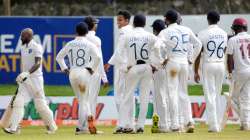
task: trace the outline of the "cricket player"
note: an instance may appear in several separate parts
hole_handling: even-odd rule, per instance
[[[67,43],[65,47],[63,47],[57,55],[56,59],[62,71],[69,75],[69,79],[73,90],[79,102],[79,109],[78,113],[79,121],[76,130],[75,134],[83,134],[88,133],[88,129],[91,134],[97,134],[96,128],[94,124],[94,117],[91,113],[89,96],[91,96],[89,90],[90,92],[90,81],[93,74],[97,72],[101,58],[100,54],[96,45],[90,42],[86,37],[88,32],[88,28],[87,23],[81,22],[76,25],[76,33],[77,35],[75,39]],[[69,66],[67,66],[64,60],[67,55],[69,62]],[[86,127],[88,123],[88,128]],[[90,59],[91,57],[91,61],[89,61]]]
[[[152,118],[153,119],[153,123],[151,131],[154,133],[164,133],[169,132],[169,127],[168,118],[169,120],[168,106],[166,90],[166,74],[165,70],[161,67],[160,67],[154,72],[153,76],[154,88],[153,92],[154,106],[155,113]],[[152,25],[154,35],[158,36],[159,34],[166,26],[164,21],[160,19],[158,19],[154,21]],[[166,55],[166,53],[163,49],[160,49],[161,55],[164,59]]]
[[[166,66],[167,80],[168,85],[167,86],[167,91],[169,98],[169,107],[171,118],[171,129],[173,132],[180,131],[180,126],[178,114],[179,114],[179,105],[185,110],[182,112],[185,120],[184,121],[185,125],[187,128],[186,132],[192,133],[194,130],[194,122],[192,118],[192,114],[191,105],[187,91],[188,71],[188,50],[192,47],[190,44],[194,45],[195,51],[193,52],[200,52],[201,48],[201,43],[199,40],[189,28],[182,26],[177,24],[178,18],[178,13],[174,10],[168,10],[165,15],[165,21],[168,27],[160,32],[159,37],[165,44],[164,48],[165,48],[167,52],[167,56],[163,62],[163,66]],[[170,44],[169,41],[175,42]],[[194,54],[194,56],[198,56],[198,54]],[[180,100],[180,104],[178,105],[179,100]]]
[[[105,87],[109,86],[107,76],[104,70],[102,52],[101,43],[101,39],[97,36],[96,35],[97,25],[99,21],[95,18],[91,16],[87,16],[89,17],[84,18],[84,22],[88,25],[88,33],[86,36],[87,39],[94,44],[98,49],[99,53],[101,57],[100,64],[99,64],[97,72],[92,75],[91,83],[90,88],[90,102],[91,112],[92,116],[95,116],[96,110],[97,99],[100,89],[101,83],[101,79]]]
[[[126,56],[123,58],[125,63],[123,63],[122,68],[123,71],[126,72],[126,78],[125,82],[126,82],[125,90],[123,98],[121,102],[120,110],[123,110],[120,112],[121,118],[121,125],[125,127],[123,131],[125,133],[134,133],[135,131],[138,133],[144,133],[144,125],[146,117],[146,111],[139,114],[138,122],[135,129],[133,122],[133,118],[129,117],[134,113],[133,103],[134,99],[134,92],[138,84],[139,85],[140,91],[140,104],[141,102],[140,109],[143,110],[147,110],[148,102],[149,101],[150,87],[152,83],[152,71],[154,71],[154,67],[151,65],[152,61],[151,56],[159,56],[160,58],[160,53],[158,48],[154,45],[157,39],[154,35],[144,30],[144,27],[146,23],[146,16],[139,14],[134,16],[134,20],[133,23],[134,29],[131,33],[124,36],[118,49],[118,52],[125,52]]]
[[[219,132],[221,131],[220,124],[221,119],[218,114],[217,106],[220,105],[219,99],[218,99],[220,95],[222,90],[222,86],[224,78],[225,72],[224,54],[227,44],[227,33],[216,24],[220,21],[220,16],[218,12],[214,11],[211,11],[207,13],[208,28],[203,30],[198,34],[198,38],[201,40],[202,44],[202,50],[203,50],[197,58],[195,64],[195,73],[194,78],[197,83],[200,81],[199,68],[199,64],[201,56],[201,53],[203,53],[202,58],[203,62],[202,63],[203,89],[205,97],[206,102],[207,120],[209,127],[209,132]]]
[[[248,24],[247,26],[247,21],[243,18],[236,18],[233,22],[232,27],[231,27],[235,35],[234,37],[230,38],[228,42],[228,46],[226,52],[228,58],[227,61],[229,76],[234,82],[234,88],[233,94],[236,94],[232,98],[233,101],[235,97],[239,102],[239,104],[240,114],[239,112],[241,126],[241,130],[245,130],[249,131],[250,129],[250,36],[247,32]]]
[[[11,124],[9,128],[4,128],[4,132],[11,134],[15,134],[20,132],[19,129],[19,125],[23,118],[24,114],[24,110],[25,98],[30,97],[34,100],[34,102],[36,109],[44,123],[47,129],[47,134],[51,134],[56,132],[57,128],[56,124],[53,118],[53,114],[47,104],[45,97],[44,89],[44,85],[42,69],[43,49],[41,45],[37,43],[33,40],[33,30],[29,28],[25,28],[27,29],[22,30],[21,35],[22,46],[21,47],[21,67],[22,73],[17,76],[16,80],[19,85],[18,92],[15,100],[14,100],[12,116],[11,117]]]
[[[122,10],[118,12],[117,19],[117,23],[119,30],[119,34],[118,41],[116,49],[114,53],[108,62],[109,63],[105,65],[105,69],[106,71],[109,69],[110,65],[114,65],[115,67],[114,87],[114,94],[116,105],[117,110],[119,115],[118,116],[117,128],[116,129],[114,133],[115,135],[116,133],[118,134],[123,132],[123,127],[125,127],[120,124],[120,116],[121,118],[120,111],[120,106],[122,99],[122,95],[124,94],[125,82],[125,75],[124,71],[120,70],[123,68],[121,67],[124,60],[125,54],[124,53],[126,52],[118,52],[117,49],[118,48],[120,47],[120,42],[122,42],[123,36],[132,32],[132,28],[133,29],[131,25],[129,25],[131,15],[128,11],[124,10]],[[129,117],[134,118],[133,114],[132,113]],[[124,57],[120,57],[120,56],[124,56]]]

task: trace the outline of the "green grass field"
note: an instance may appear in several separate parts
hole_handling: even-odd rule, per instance
[[[219,133],[209,133],[207,132],[207,128],[203,125],[198,125],[200,126],[196,126],[196,130],[194,134],[182,133],[178,134],[178,133],[156,134],[154,134],[150,133],[150,127],[146,127],[146,132],[143,134],[126,134],[120,135],[122,134],[116,135],[112,134],[112,133],[114,129],[113,127],[105,127],[103,126],[99,127],[98,126],[99,130],[104,131],[104,134],[96,135],[90,135],[88,134],[80,135],[75,136],[74,131],[75,127],[60,127],[56,134],[50,135],[45,134],[45,129],[42,127],[29,127],[23,128],[21,134],[19,135],[8,135],[4,134],[1,130],[0,135],[0,140],[249,140],[250,138],[250,132],[246,132],[240,131],[238,130],[238,126],[233,125],[227,126],[225,130],[223,132]]]
[[[74,96],[73,92],[70,86],[57,86],[45,85],[45,92],[47,96]],[[0,85],[0,95],[9,95],[14,94],[16,87],[16,85]],[[199,95],[203,95],[202,86],[200,85],[190,85],[188,89],[189,96],[190,95],[195,96]],[[100,91],[100,96],[105,96],[109,90],[110,91],[112,88],[113,87],[104,88],[102,87]],[[223,86],[223,91],[228,91],[228,86],[226,85]]]

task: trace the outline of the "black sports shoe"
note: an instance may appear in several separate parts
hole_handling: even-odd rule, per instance
[[[135,134],[135,132],[133,128],[124,128],[123,131],[123,133],[130,134]]]
[[[116,128],[116,130],[112,133],[115,134],[122,134],[123,132],[123,128],[121,127],[120,127]]]
[[[136,133],[144,133],[144,129],[142,128],[138,128],[136,131]]]

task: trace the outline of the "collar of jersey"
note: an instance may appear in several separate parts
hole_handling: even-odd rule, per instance
[[[142,27],[135,27],[134,30],[139,30],[140,31],[145,29]]]
[[[176,23],[171,23],[173,24],[169,24],[168,27],[175,26],[178,24]]]
[[[216,24],[211,24],[213,25],[209,25],[208,28],[212,28],[217,27],[219,26]]]
[[[94,31],[88,31],[88,34],[95,35],[97,33]]]
[[[84,39],[86,37],[84,36],[77,36],[74,38],[79,40],[80,39]]]
[[[248,33],[246,32],[241,32],[236,35],[244,35]]]

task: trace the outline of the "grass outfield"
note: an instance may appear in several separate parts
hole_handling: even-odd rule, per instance
[[[45,85],[45,91],[47,96],[74,96],[73,92],[70,86],[57,86]],[[16,85],[9,85],[5,84],[7,85],[0,85],[0,95],[10,95],[14,93],[16,88]],[[202,86],[200,85],[190,85],[188,89],[189,95],[197,96],[198,95],[203,95]],[[113,87],[104,88],[102,87],[100,91],[100,96],[105,96],[109,90],[110,91],[112,88]],[[223,86],[223,91],[228,91],[228,86],[226,85]]]
[[[0,140],[99,140],[153,140],[249,140],[250,138],[250,132],[246,132],[240,131],[238,130],[238,126],[234,125],[227,126],[225,130],[223,132],[219,133],[208,133],[206,127],[202,125],[203,126],[197,126],[196,129],[195,133],[191,134],[183,133],[180,134],[176,133],[158,134],[154,134],[150,133],[150,127],[146,127],[146,132],[143,134],[132,134],[116,135],[112,134],[112,133],[114,129],[113,127],[99,127],[99,131],[100,130],[104,131],[104,134],[96,135],[91,135],[87,134],[83,135],[74,135],[74,131],[75,127],[60,127],[56,134],[52,135],[47,135],[43,132],[46,130],[42,127],[27,127],[22,129],[22,133],[19,135],[7,135],[0,131]]]
[[[45,91],[47,96],[74,96],[73,92],[70,86],[57,86],[45,85]],[[16,87],[15,85],[9,85],[5,84],[7,85],[0,85],[0,95],[9,95],[14,94]],[[202,85],[190,85],[188,89],[189,91],[189,95],[197,96],[198,95],[203,95]],[[109,90],[110,91],[112,88],[113,87],[104,88],[102,87],[100,91],[100,96],[105,96]],[[228,86],[226,85],[223,86],[223,91],[228,91]]]

